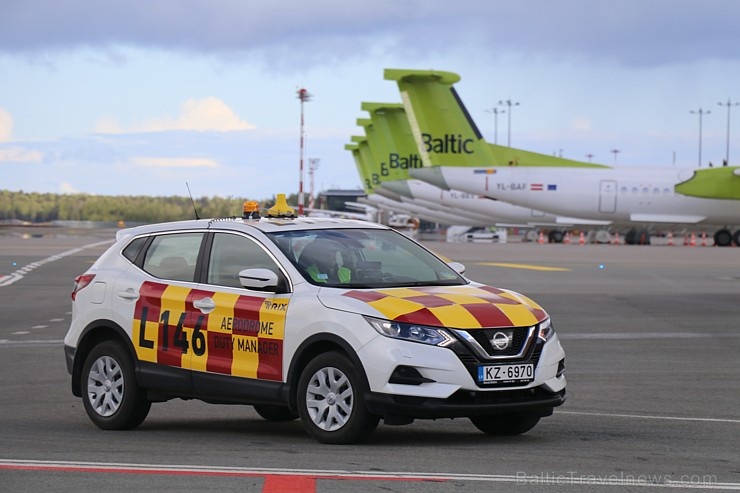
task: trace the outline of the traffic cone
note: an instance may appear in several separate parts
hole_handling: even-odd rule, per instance
[[[579,237],[579,245],[584,245],[585,243],[585,237],[583,231],[581,231]]]
[[[673,235],[671,231],[669,231],[668,234],[668,246],[674,246],[674,242]]]
[[[708,246],[707,245],[706,233],[704,232],[702,232],[701,242],[701,246],[704,247]]]
[[[621,245],[620,238],[618,231],[615,231],[614,238],[612,242],[612,244],[617,245]]]
[[[695,247],[696,245],[696,235],[693,231],[691,234],[690,246]]]
[[[567,232],[564,240],[564,244],[570,244],[571,242],[571,233],[569,232]]]
[[[542,231],[540,231],[539,234],[538,240],[538,244],[544,244],[544,235]]]
[[[688,246],[689,244],[688,233],[686,233],[684,237],[683,247],[684,246]]]

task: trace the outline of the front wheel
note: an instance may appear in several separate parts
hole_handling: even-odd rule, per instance
[[[540,416],[534,416],[509,414],[507,415],[475,416],[470,418],[471,422],[481,431],[489,435],[504,436],[511,436],[523,434],[532,429],[540,420]]]
[[[308,363],[300,377],[297,389],[298,412],[305,428],[319,442],[333,444],[347,444],[360,442],[368,437],[378,425],[379,417],[368,412],[365,403],[365,384],[357,369],[346,355],[336,352],[328,352],[318,356]]]
[[[86,412],[93,423],[102,429],[115,430],[132,429],[142,423],[150,410],[151,402],[147,400],[145,391],[138,387],[135,376],[133,363],[127,351],[114,341],[105,341],[94,347],[87,357],[83,366],[81,386],[83,390],[83,402]]]

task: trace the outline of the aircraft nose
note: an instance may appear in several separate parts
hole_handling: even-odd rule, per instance
[[[413,177],[436,186],[444,190],[450,190],[450,188],[447,184],[440,167],[425,167],[421,168],[409,169],[409,174]]]
[[[410,189],[407,181],[403,180],[399,180],[395,181],[390,181],[382,183],[382,187],[404,197],[413,198],[413,195]]]

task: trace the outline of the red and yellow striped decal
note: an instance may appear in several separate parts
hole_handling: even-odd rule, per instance
[[[200,371],[250,378],[279,381],[283,378],[282,363],[285,320],[289,298],[250,296],[186,288],[153,282],[144,282],[140,289],[140,296],[136,304],[133,326],[133,341],[139,360]],[[193,303],[210,297],[216,308],[206,315],[194,307]]]
[[[376,290],[350,290],[345,295],[365,302],[376,309],[390,320],[409,323],[456,328],[515,327],[533,325],[545,319],[547,315],[543,309],[532,300],[522,295],[491,287],[453,286],[445,287],[399,288]]]

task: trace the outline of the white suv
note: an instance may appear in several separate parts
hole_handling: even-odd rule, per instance
[[[462,264],[448,264],[411,239],[387,227],[361,221],[311,218],[228,218],[149,225],[118,231],[116,243],[74,282],[72,323],[65,340],[65,352],[74,395],[82,398],[88,416],[103,429],[133,429],[144,420],[152,403],[175,398],[196,398],[207,402],[251,404],[263,418],[275,421],[301,419],[306,431],[324,443],[353,443],[370,436],[381,418],[389,425],[407,424],[418,419],[467,417],[483,432],[495,435],[524,433],[565,401],[564,353],[547,313],[533,301],[517,293],[476,283],[464,278]]]

